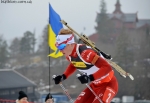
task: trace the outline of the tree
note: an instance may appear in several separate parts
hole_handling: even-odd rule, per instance
[[[116,58],[114,58],[118,61],[119,65],[120,65],[125,68],[130,67],[133,65],[133,55],[134,57],[133,53],[133,49],[131,44],[130,43],[127,32],[126,33],[125,28],[123,28],[121,33],[117,39],[117,43]]]
[[[142,54],[141,57],[141,59],[150,58],[150,52],[147,51],[150,51],[150,27],[148,28],[149,27],[146,28],[141,30],[142,32],[142,39],[141,37],[142,40],[140,44],[141,50],[140,49],[140,54]]]
[[[135,97],[138,99],[149,99],[150,83],[149,84],[150,74],[150,67],[149,69],[150,65],[150,27],[145,27],[147,28],[142,28],[137,32],[140,33],[141,37],[141,43],[139,40],[140,49],[137,51],[139,55],[138,54],[139,58],[137,59],[136,74],[136,76],[139,78],[137,78],[135,87],[136,89],[135,93]],[[144,84],[144,89],[143,87]]]
[[[103,43],[107,43],[110,39],[110,35],[109,37],[110,32],[109,34],[111,24],[110,23],[109,19],[106,13],[107,9],[106,11],[106,4],[104,0],[101,0],[101,2],[100,9],[101,7],[100,12],[101,13],[97,14],[97,16],[96,20],[97,26],[95,27],[97,34],[98,32],[100,41],[105,42]]]
[[[118,38],[117,39],[117,44],[116,55],[114,59],[114,61],[117,61],[117,64],[120,66],[126,71],[130,73],[131,70],[132,72],[133,66],[133,62],[134,62],[133,58],[134,58],[133,52],[132,45],[130,45],[130,40],[129,42],[128,34],[125,29],[126,28],[123,28]],[[120,97],[124,95],[124,94],[129,95],[133,95],[133,90],[134,89],[130,90],[133,85],[131,80],[128,78],[126,79],[122,77],[117,73],[116,75],[118,80],[119,86],[119,90],[120,92],[118,94]],[[125,89],[122,89],[123,88]]]
[[[2,35],[0,37],[0,69],[3,69],[5,66],[7,62],[9,54],[8,53],[8,46],[6,40],[5,41]]]
[[[35,36],[34,38],[34,33],[29,32],[31,31],[26,31],[24,34],[24,35],[21,40],[20,45],[20,52],[24,54],[33,54],[34,52],[34,48],[36,41]]]
[[[10,51],[10,56],[13,57],[19,54],[20,52],[20,40],[18,38],[14,38],[11,44],[10,45],[9,49]]]
[[[41,41],[39,45],[38,51],[36,51],[45,55],[47,55],[49,52],[48,39],[48,25],[46,25],[43,30],[42,36],[40,41]]]

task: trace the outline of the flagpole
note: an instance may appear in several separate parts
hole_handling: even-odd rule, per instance
[[[51,82],[50,82],[50,56],[48,56],[49,57],[49,93],[50,93],[50,84]],[[48,39],[49,39],[49,35],[50,34],[48,29]],[[51,50],[50,50],[50,47],[48,46],[49,47],[49,55]],[[48,25],[49,26],[49,25]],[[49,27],[48,28],[49,28]]]
[[[49,93],[50,93],[51,89],[50,89],[50,84],[52,83],[50,82],[50,56],[49,56]],[[48,18],[48,29],[47,30],[48,30],[47,35],[48,36],[48,44],[50,39],[49,36],[50,35],[50,31],[49,31],[49,22],[50,22],[50,18]],[[48,46],[49,47],[49,54],[50,54],[50,51],[51,51],[49,45]],[[50,3],[49,3],[50,4]],[[49,7],[49,6],[48,7]],[[49,12],[50,13],[50,12]],[[50,14],[49,15],[50,15]]]

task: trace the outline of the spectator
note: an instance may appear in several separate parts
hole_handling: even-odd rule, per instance
[[[54,101],[52,96],[49,92],[49,95],[48,93],[45,99],[45,103],[54,103]]]
[[[19,91],[19,95],[17,101],[16,99],[16,103],[30,103],[28,101],[28,97],[23,91]]]

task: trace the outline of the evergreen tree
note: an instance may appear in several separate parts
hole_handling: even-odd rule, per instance
[[[11,44],[10,45],[9,49],[10,51],[10,56],[13,57],[19,54],[20,52],[20,40],[18,38],[14,38]]]
[[[128,35],[125,30],[125,28],[123,28],[121,33],[117,39],[117,47],[116,54],[116,58],[115,58],[121,67],[122,66],[124,68],[131,67],[133,64],[133,54],[132,45],[130,45],[130,41],[129,40]]]
[[[101,41],[105,43],[107,43],[110,39],[109,33],[111,25],[108,17],[106,11],[107,11],[106,8],[106,4],[104,0],[101,0],[100,11],[99,15],[98,13],[97,16],[96,20],[97,26],[96,28],[95,26],[96,31],[99,35],[100,42]]]
[[[129,37],[128,39],[128,34],[126,32],[125,28],[123,28],[118,38],[117,37],[117,42],[116,57],[115,56],[114,61],[117,61],[117,64],[122,67],[125,71],[130,73],[132,71],[133,67],[133,53],[132,46],[130,44]],[[125,94],[127,95],[131,95],[133,94],[133,90],[129,90],[132,89],[129,87],[135,86],[131,83],[133,82],[128,78],[126,78],[126,79],[120,76],[120,74],[116,73],[116,75],[118,80],[119,86],[119,93],[117,95],[121,97]],[[129,88],[126,88],[127,87]],[[123,88],[125,89],[122,89]]]
[[[143,37],[141,38],[142,40],[140,45],[141,49],[140,53],[141,52],[140,54],[143,54],[141,55],[141,59],[150,58],[150,52],[147,51],[150,51],[150,28],[146,27],[148,28],[144,28],[146,29],[142,30],[143,32],[142,33]]]
[[[8,53],[8,46],[6,40],[5,41],[2,35],[0,37],[0,69],[3,69],[6,65],[8,58],[9,54]]]
[[[33,33],[29,31],[28,31],[24,33],[24,35],[21,40],[20,45],[20,52],[24,54],[33,54],[34,52],[34,48],[36,39],[35,38]]]
[[[49,51],[48,40],[48,25],[46,25],[43,30],[42,36],[40,42],[39,47],[37,52],[40,53],[45,54],[43,55],[48,55]]]
[[[139,55],[139,58],[135,61],[137,61],[136,72],[135,76],[136,75],[138,77],[135,84],[136,84],[135,87],[136,91],[135,92],[135,98],[139,99],[148,98],[149,98],[150,85],[149,81],[150,75],[150,67],[149,69],[150,65],[150,28],[146,27],[148,28],[141,28],[140,32],[142,36],[141,35],[141,40],[140,47],[139,51],[137,51]],[[144,89],[143,87],[144,84]]]

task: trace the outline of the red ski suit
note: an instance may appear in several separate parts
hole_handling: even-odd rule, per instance
[[[88,47],[79,52],[79,48],[86,45],[82,45],[76,44],[73,50],[73,51],[69,57],[67,57],[67,60],[71,62],[70,63],[66,70],[65,70],[64,74],[66,77],[67,78],[77,69],[81,72],[87,73],[87,75],[92,75],[94,78],[94,82],[93,80],[90,84],[90,86],[100,98],[103,102],[104,103],[110,103],[114,96],[117,94],[118,90],[118,83],[115,76],[114,77],[114,72],[111,67],[106,60],[102,57],[97,55],[98,53],[94,51],[94,50],[87,46],[85,47]],[[86,88],[85,90],[81,92],[81,93],[76,100],[75,103],[100,103],[95,97],[93,93],[88,89],[90,88]],[[78,66],[73,62],[72,62],[71,58],[78,58],[76,57],[80,58],[83,62],[84,63],[78,62],[79,66],[84,67],[83,63],[87,65],[90,66],[88,69],[78,69]],[[93,61],[95,56],[99,57],[98,58],[94,64],[95,65],[91,64]]]

